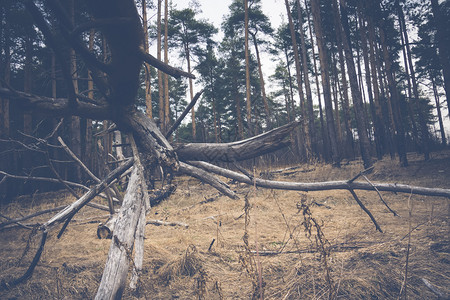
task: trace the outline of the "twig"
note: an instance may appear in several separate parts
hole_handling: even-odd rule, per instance
[[[411,191],[407,204],[408,204],[409,218],[408,222],[409,226],[408,240],[406,256],[404,280],[401,287],[398,299],[400,299],[403,291],[405,298],[405,300],[407,299],[407,282],[408,274],[409,258],[411,241],[412,223],[412,205],[411,201],[412,195],[412,191]]]
[[[0,228],[4,227],[5,225],[3,224],[7,223],[10,224],[14,223],[21,227],[22,227],[26,229],[32,229],[32,227],[25,225],[19,222],[20,221],[13,220],[10,218],[2,214],[0,214],[0,216],[6,219],[7,220],[8,220],[7,222],[0,224]]]
[[[68,206],[66,205],[62,205],[64,206],[59,206],[54,208],[43,210],[23,217],[12,219],[9,218],[0,214],[0,216],[1,216],[8,220],[9,221],[4,222],[0,224],[0,229],[10,224],[14,223],[19,224],[18,222],[24,221],[35,217],[43,214],[50,213],[55,211],[59,211],[64,208]]]
[[[359,178],[359,177],[371,172],[374,168],[374,166],[370,167],[362,171],[354,177],[352,179],[348,180],[349,185],[350,184],[358,178]]]
[[[387,207],[389,211],[393,213],[394,216],[399,216],[396,212],[389,207],[389,206],[384,200],[381,194],[377,188],[377,187],[373,185],[371,181],[364,175],[361,176],[374,188],[374,189],[377,193],[379,197],[383,204]]]

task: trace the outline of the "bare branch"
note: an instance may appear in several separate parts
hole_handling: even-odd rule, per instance
[[[76,115],[99,120],[110,119],[109,105],[94,105],[89,103],[81,102],[78,103],[76,108],[70,108],[68,99],[64,98],[58,98],[56,99],[43,96],[39,96],[18,91],[12,91],[12,90],[0,87],[0,95],[5,97],[11,100],[20,101],[23,106],[31,110],[43,112],[47,115],[61,116],[72,115]]]
[[[189,175],[198,179],[212,186],[225,195],[233,199],[238,199],[239,197],[232,191],[228,185],[203,170],[193,166],[186,163],[180,162],[180,172]]]
[[[188,105],[180,116],[175,122],[165,135],[166,138],[170,137],[172,133],[176,130],[186,116],[190,111],[192,108],[196,103],[200,97],[204,90],[203,89],[197,93],[196,94],[192,100]]]
[[[399,193],[410,193],[431,196],[438,196],[450,198],[450,189],[432,188],[413,186],[402,184],[380,183],[373,183],[373,185],[365,182],[353,182],[350,184],[346,181],[337,181],[315,182],[308,183],[300,182],[289,182],[265,180],[264,179],[256,178],[254,179],[257,186],[274,189],[288,190],[311,191],[336,190],[347,190],[351,188],[354,190],[363,190],[372,191],[374,186],[381,191],[387,191]],[[209,163],[196,161],[191,161],[189,164],[202,168],[210,172],[244,183],[252,185],[255,183],[246,176],[236,172],[219,167]]]

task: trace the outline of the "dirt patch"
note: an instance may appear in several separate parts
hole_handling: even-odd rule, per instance
[[[385,233],[378,233],[369,218],[358,206],[348,191],[330,191],[305,193],[259,189],[229,182],[242,200],[230,200],[195,179],[183,177],[178,179],[178,187],[174,196],[153,209],[148,218],[187,223],[189,228],[147,225],[146,232],[144,267],[138,291],[125,290],[124,299],[246,299],[258,297],[263,293],[265,299],[324,299],[330,295],[344,299],[376,299],[397,298],[404,288],[405,264],[408,251],[409,231],[411,226],[406,293],[410,299],[438,299],[436,295],[422,282],[424,278],[446,295],[450,295],[449,199],[403,194],[382,193],[384,199],[400,216],[395,218],[383,205],[375,192],[356,191],[361,200],[373,214]],[[106,220],[105,212],[86,207],[79,212],[60,240],[56,238],[57,230],[51,232],[41,259],[32,278],[25,283],[0,292],[0,299],[90,299],[95,296],[111,240],[99,240],[96,235],[97,224]],[[416,155],[409,155],[410,164],[409,168],[399,168],[398,163],[387,158],[376,163],[374,172],[368,176],[372,181],[401,183],[431,187],[449,188],[450,152],[434,153],[430,162],[424,162]],[[30,229],[16,228],[0,230],[0,280],[18,277],[24,273],[39,245],[39,234],[30,237]],[[276,180],[311,182],[350,179],[363,169],[360,161],[348,161],[339,169],[323,164],[294,166],[297,168],[269,174],[263,169],[264,175]],[[70,203],[75,199],[63,193],[50,193],[19,198],[0,210],[3,215],[14,217]],[[305,227],[305,213],[300,209],[302,201],[308,206],[311,213],[309,221],[313,218],[322,232],[322,242],[317,238],[317,226]],[[248,248],[243,241],[245,224],[244,201],[246,195],[250,204],[249,221],[247,230]],[[24,223],[41,223],[47,220],[52,214],[45,214]],[[412,218],[409,218],[408,200],[411,205]]]

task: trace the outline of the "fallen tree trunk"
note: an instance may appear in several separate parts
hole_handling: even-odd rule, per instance
[[[402,184],[382,183],[374,183],[350,181],[338,181],[316,182],[307,183],[297,182],[288,182],[267,180],[256,178],[252,179],[239,173],[216,166],[205,162],[191,161],[189,164],[196,166],[205,170],[240,182],[272,189],[307,191],[340,190],[347,190],[351,189],[356,190],[360,190],[375,191],[374,187],[381,191],[408,193],[431,196],[438,196],[450,198],[450,189],[434,188],[421,187]]]
[[[288,134],[298,125],[298,122],[293,122],[277,128],[256,136],[240,141],[229,143],[218,144],[216,143],[192,143],[177,145],[174,148],[180,160],[185,161],[214,161],[229,162],[240,161],[252,158],[269,153],[287,146],[289,143],[283,141]]]
[[[99,300],[110,299],[120,299],[122,295],[126,282],[128,272],[129,262],[132,261],[132,254],[134,241],[134,237],[142,209],[144,209],[144,199],[140,176],[138,174],[138,168],[134,167],[131,176],[128,189],[124,197],[124,201],[118,216],[114,227],[114,231],[108,257],[103,273],[102,279],[95,298]]]

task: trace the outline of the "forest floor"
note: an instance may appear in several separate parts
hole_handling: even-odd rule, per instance
[[[409,299],[439,299],[425,284],[424,280],[446,295],[450,295],[450,200],[445,198],[381,192],[383,199],[400,215],[396,218],[382,203],[375,191],[355,191],[375,217],[384,233],[377,232],[369,217],[362,211],[349,192],[340,190],[303,193],[299,192],[270,190],[229,182],[241,199],[231,200],[195,179],[180,176],[175,194],[152,210],[147,219],[186,223],[190,227],[146,225],[144,267],[138,292],[125,290],[123,299],[244,299],[259,298],[260,286],[266,299],[327,299],[331,293],[333,298],[348,299],[397,299],[402,289]],[[56,238],[57,230],[51,231],[41,258],[31,279],[24,283],[0,292],[0,299],[93,299],[99,284],[111,240],[97,238],[97,224],[107,220],[105,213],[87,206],[81,210],[70,224],[61,239]],[[366,177],[375,182],[398,183],[429,187],[450,188],[450,151],[432,153],[432,159],[426,163],[416,154],[409,154],[410,167],[398,168],[398,162],[386,158],[375,163],[375,170]],[[30,237],[30,230],[16,227],[0,230],[0,281],[20,276],[25,272],[39,245],[39,234]],[[304,165],[267,175],[267,172],[284,168],[267,166],[263,172],[273,180],[309,182],[351,179],[363,169],[361,161],[350,161],[338,169],[325,164]],[[9,204],[0,207],[0,214],[15,217],[73,202],[74,198],[63,191],[18,198]],[[47,214],[26,222],[43,223],[53,215]],[[407,285],[402,288],[404,282],[407,258]],[[245,213],[245,198],[250,205]]]

